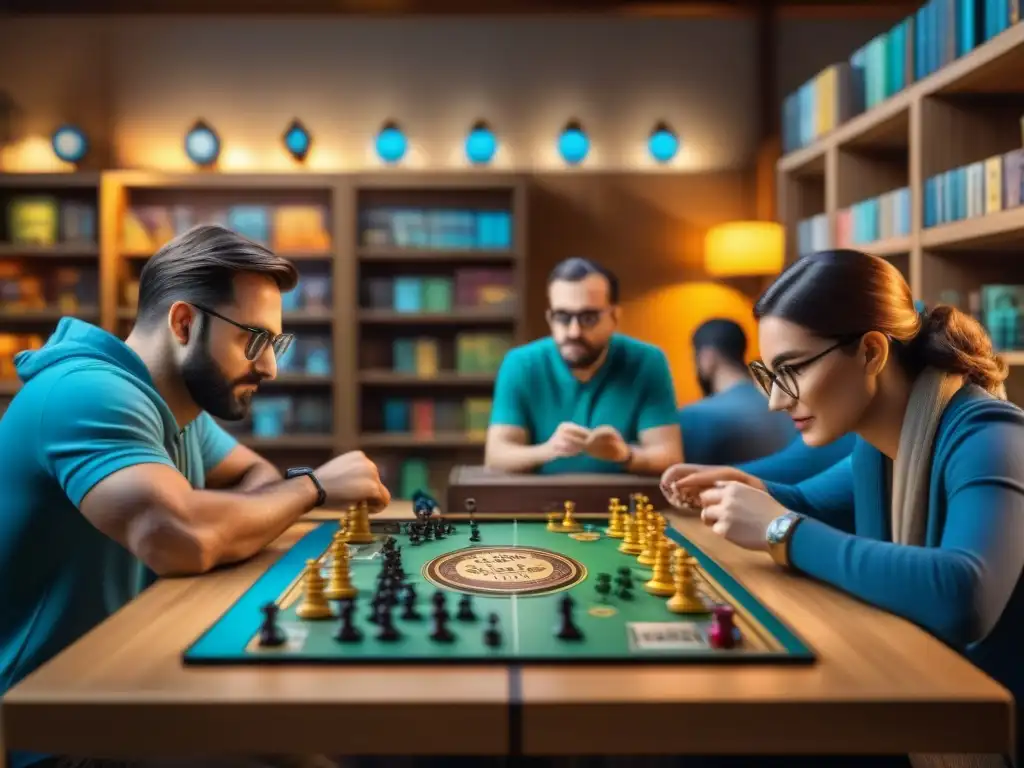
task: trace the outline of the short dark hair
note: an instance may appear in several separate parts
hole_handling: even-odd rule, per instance
[[[742,328],[734,321],[722,318],[715,318],[705,322],[698,327],[692,337],[692,342],[695,352],[705,348],[713,348],[730,361],[744,367],[747,348],[747,337]]]
[[[169,307],[176,301],[185,301],[214,308],[232,302],[234,298],[234,277],[241,273],[252,273],[265,275],[273,279],[284,294],[297,286],[298,272],[291,262],[266,248],[224,227],[216,225],[199,225],[170,240],[151,257],[142,270],[139,282],[137,321],[142,326],[162,321]]]
[[[559,262],[549,274],[548,286],[557,281],[579,282],[591,275],[601,275],[607,280],[609,287],[609,300],[611,304],[617,304],[619,299],[619,290],[618,279],[611,271],[588,259],[580,257],[572,257]]]

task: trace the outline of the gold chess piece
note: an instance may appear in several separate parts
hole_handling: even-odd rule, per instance
[[[675,590],[673,595],[667,602],[667,609],[674,613],[706,613],[708,609],[698,590],[695,571],[697,562],[684,551],[681,547],[672,552],[671,558],[674,584]]]
[[[626,511],[622,512],[624,519],[623,523],[625,530],[623,540],[617,550],[625,554],[638,555],[643,551],[643,547],[639,542],[639,522],[636,514],[630,514]]]
[[[347,542],[354,544],[363,544],[372,542],[374,538],[370,528],[369,513],[369,506],[367,502],[361,502],[357,505],[349,508],[348,517],[348,527]]]
[[[325,593],[325,597],[329,600],[342,600],[354,598],[358,592],[351,583],[351,560],[347,544],[340,533],[334,537],[331,548],[332,560],[330,575]]]
[[[574,519],[575,503],[571,501],[564,501],[564,515],[561,526],[562,531],[567,532],[573,532],[581,530],[582,526]]]
[[[671,543],[666,537],[655,544],[655,555],[652,578],[644,586],[646,591],[654,595],[667,596],[674,595],[675,587],[672,576],[670,558]]]
[[[562,513],[556,511],[547,513],[547,523],[546,530],[553,532],[561,532],[561,521]]]
[[[609,501],[609,525],[606,531],[607,535],[612,538],[624,538],[625,533],[624,522],[624,514],[626,507],[620,503],[619,498],[612,497]]]
[[[304,585],[303,598],[296,611],[299,618],[309,620],[317,620],[333,618],[333,614],[324,592],[324,580],[320,572],[320,561],[315,559],[308,559],[304,575]]]
[[[343,510],[339,517],[337,534],[335,534],[335,538],[341,537],[343,541],[347,541],[351,524],[351,514],[349,510]]]
[[[648,547],[648,512],[644,504],[638,498],[634,516],[638,522],[638,538],[637,542],[641,548],[641,552]]]
[[[662,516],[654,514],[651,510],[648,510],[646,527],[647,535],[643,550],[637,557],[638,564],[646,566],[653,566],[655,561],[657,544],[664,536],[665,519]]]

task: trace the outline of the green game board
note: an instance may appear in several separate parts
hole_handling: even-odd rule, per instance
[[[380,546],[385,534],[372,544],[352,546],[352,583],[359,591],[354,622],[364,635],[360,642],[340,643],[334,638],[341,621],[337,619],[313,621],[299,619],[295,611],[301,597],[301,575],[308,559],[323,558],[324,578],[329,576],[329,546],[338,524],[324,522],[304,537],[276,563],[183,654],[185,664],[349,663],[580,662],[811,663],[815,655],[797,636],[693,544],[671,529],[667,533],[698,561],[701,591],[714,602],[732,604],[741,641],[732,649],[720,650],[708,645],[706,634],[713,617],[709,614],[674,614],[666,608],[666,598],[648,594],[642,586],[652,573],[632,556],[618,552],[620,540],[602,536],[598,541],[580,541],[565,533],[548,531],[544,522],[486,521],[479,522],[481,541],[475,545],[469,541],[470,526],[461,520],[454,535],[415,546],[391,523],[408,581],[417,587],[420,621],[401,620],[401,604],[392,611],[401,639],[385,642],[377,640],[378,626],[369,620],[369,601],[381,566]],[[427,564],[458,550],[503,547],[508,551],[485,569],[498,569],[493,582],[474,585],[504,590],[506,578],[515,581],[518,553],[532,548],[562,555],[583,571],[562,574],[570,585],[544,594],[473,594],[474,622],[455,620],[460,592],[446,589],[453,643],[440,643],[431,639],[431,598],[438,587],[427,577]],[[598,572],[614,575],[623,566],[630,566],[635,580],[632,601],[612,595],[602,599],[594,589]],[[260,607],[273,600],[281,607],[277,622],[289,638],[284,646],[261,648],[256,640],[264,617]],[[573,642],[556,638],[560,601],[568,591],[575,601],[574,618],[584,637]],[[503,642],[495,648],[485,644],[484,633],[490,613],[497,614]],[[541,562],[525,559],[540,571],[547,567]],[[480,570],[470,562],[468,575]]]

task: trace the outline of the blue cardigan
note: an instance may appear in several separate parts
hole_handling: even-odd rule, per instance
[[[812,447],[805,444],[802,438],[798,436],[782,450],[765,457],[734,465],[739,469],[762,480],[790,484],[798,483],[822,472],[844,459],[848,459],[857,441],[857,436],[849,432],[826,446]]]
[[[955,649],[1011,691],[1018,702],[1024,701],[1024,585],[1024,413],[1016,406],[994,398],[971,384],[957,392],[942,416],[935,438],[929,488],[929,507],[925,546],[905,546],[891,542],[890,482],[891,462],[877,450],[859,438],[850,461],[840,462],[827,471],[795,486],[766,482],[767,491],[786,508],[809,516],[795,530],[789,546],[793,568],[920,626]],[[1024,733],[1024,707],[1017,705],[1017,734]],[[1018,747],[1017,763],[1024,765]]]

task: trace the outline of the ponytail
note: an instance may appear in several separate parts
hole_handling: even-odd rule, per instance
[[[999,397],[1005,398],[1004,382],[1008,375],[1008,367],[1004,359],[995,353],[987,333],[977,321],[954,307],[941,305],[923,314],[920,330],[908,344],[908,351],[912,360],[922,367],[932,367],[939,370],[963,375],[967,380]]]

